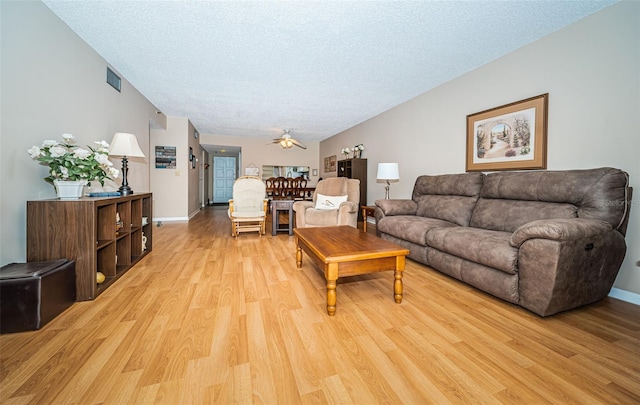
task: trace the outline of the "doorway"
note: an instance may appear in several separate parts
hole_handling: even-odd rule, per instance
[[[232,199],[233,193],[233,187],[236,177],[237,160],[236,157],[232,157],[214,156],[213,161],[213,203],[227,203],[229,199]]]

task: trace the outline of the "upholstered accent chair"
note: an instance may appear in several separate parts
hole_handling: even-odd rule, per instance
[[[301,228],[308,227],[333,226],[348,225],[357,228],[357,222],[360,194],[360,181],[356,179],[349,179],[345,177],[336,177],[323,180],[318,183],[314,192],[312,201],[297,201],[293,204],[293,208],[296,218],[296,226]]]
[[[265,233],[265,228],[268,199],[265,198],[266,192],[266,186],[264,182],[257,177],[249,176],[244,176],[237,179],[233,186],[233,197],[229,202],[229,206],[228,215],[231,220],[232,228],[232,236],[237,237],[240,232],[256,231],[261,235]]]

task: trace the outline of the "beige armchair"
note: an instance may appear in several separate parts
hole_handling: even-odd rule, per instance
[[[308,227],[333,226],[348,225],[357,228],[357,222],[360,193],[360,181],[356,179],[349,179],[345,177],[335,177],[326,179],[319,182],[316,187],[313,197],[313,201],[298,201],[293,204],[293,208],[296,216],[296,226],[301,228]],[[346,197],[346,201],[340,203],[340,198],[333,197]]]
[[[240,232],[252,231],[256,231],[261,235],[265,233],[265,227],[268,199],[265,198],[266,192],[266,186],[259,178],[251,176],[244,176],[237,179],[233,186],[233,199],[229,200],[229,206],[228,215],[231,220],[232,226],[232,236],[237,237]]]

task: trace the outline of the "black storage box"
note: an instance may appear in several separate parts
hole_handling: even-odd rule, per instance
[[[24,263],[13,263],[0,268],[0,333],[8,333],[35,330],[39,329],[74,303],[76,298],[75,279],[75,262],[63,259],[52,261]]]

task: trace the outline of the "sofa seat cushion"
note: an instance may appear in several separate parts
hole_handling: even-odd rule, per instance
[[[511,246],[509,241],[512,233],[508,232],[495,231],[469,227],[453,227],[433,229],[428,232],[426,240],[428,245],[443,252],[511,274],[516,274],[517,270],[518,249]]]
[[[459,227],[449,222],[437,219],[408,215],[386,217],[380,219],[376,225],[377,229],[381,232],[410,242],[422,246],[427,246],[426,234],[433,229]]]

